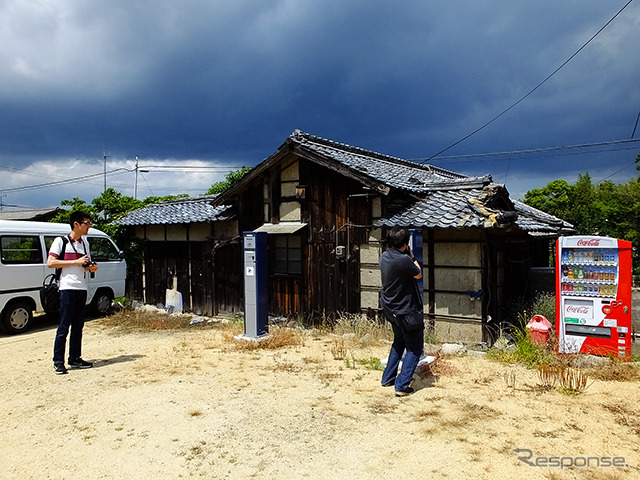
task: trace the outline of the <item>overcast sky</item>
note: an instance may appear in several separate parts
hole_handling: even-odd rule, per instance
[[[401,158],[425,160],[460,140],[517,102],[565,62],[625,5],[628,0],[496,0],[489,2],[453,0],[383,0],[146,0],[0,0],[0,197],[4,206],[41,207],[59,205],[61,200],[79,197],[89,202],[104,189],[104,153],[108,154],[106,184],[133,197],[135,156],[146,171],[138,176],[138,198],[184,193],[200,195],[232,169],[256,165],[274,152],[294,129]],[[449,158],[443,157],[590,144],[631,139],[640,106],[640,0],[636,0],[564,67],[519,104],[477,133],[430,161],[437,165],[471,175],[491,174],[496,182],[505,183],[514,199],[559,177],[575,183],[578,173],[589,172],[595,183],[606,178],[622,184],[638,174],[633,161],[640,151],[640,142],[536,153],[483,157]],[[64,181],[84,176],[80,182]]]

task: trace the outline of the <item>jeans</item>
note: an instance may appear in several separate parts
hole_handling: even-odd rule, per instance
[[[391,383],[395,381],[395,391],[402,391],[409,387],[413,375],[423,352],[423,342],[424,330],[408,331],[403,330],[400,326],[390,322],[394,333],[394,339],[391,348],[386,367],[383,373],[382,380],[383,385]],[[402,358],[402,368],[399,375],[397,374],[399,363]],[[401,357],[406,349],[406,353],[404,359]]]
[[[77,360],[81,357],[82,331],[84,325],[85,313],[85,307],[87,295],[87,290],[60,290],[60,305],[59,322],[55,336],[53,362],[57,365],[64,364],[64,359],[67,335],[71,331],[69,342],[69,354],[68,358],[69,362]]]

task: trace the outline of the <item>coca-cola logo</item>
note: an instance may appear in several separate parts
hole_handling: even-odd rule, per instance
[[[583,314],[585,315],[589,313],[589,308],[585,306],[567,306],[567,311],[570,313],[579,314]]]
[[[599,246],[600,240],[598,239],[581,240],[583,239],[577,241],[577,246],[589,246],[593,247],[594,246]]]

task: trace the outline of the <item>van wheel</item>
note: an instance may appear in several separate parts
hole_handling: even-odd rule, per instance
[[[11,303],[5,308],[2,318],[2,327],[5,332],[11,334],[21,333],[27,330],[32,323],[33,317],[32,309],[28,303],[21,301],[16,301]]]
[[[96,294],[92,302],[91,311],[97,316],[104,316],[108,315],[111,311],[113,298],[113,294],[109,291],[103,290],[99,290]]]

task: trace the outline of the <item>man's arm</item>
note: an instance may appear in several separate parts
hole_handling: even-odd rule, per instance
[[[414,280],[415,279],[421,279],[422,277],[422,268],[418,262],[417,261],[409,246],[410,245],[407,245],[406,250],[407,253],[410,257],[414,264],[418,267],[419,271],[418,275],[413,275]]]
[[[62,268],[75,265],[81,266],[88,262],[89,260],[88,256],[84,256],[74,260],[60,260],[54,255],[50,253],[47,259],[47,266],[50,268]]]

